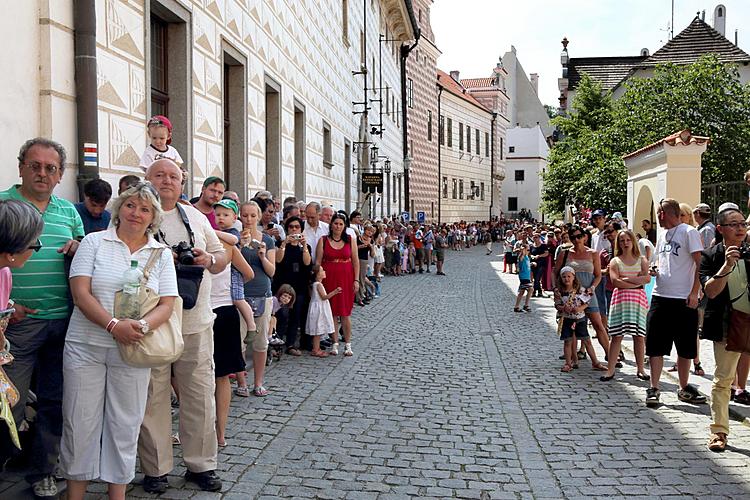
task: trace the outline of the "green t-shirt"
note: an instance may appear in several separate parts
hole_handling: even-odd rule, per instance
[[[40,319],[64,319],[70,315],[69,304],[69,286],[64,263],[64,255],[56,251],[68,241],[85,235],[83,223],[73,203],[52,195],[46,210],[41,215],[44,222],[44,228],[40,238],[42,249],[38,252],[33,252],[31,257],[22,268],[12,269],[13,281],[11,297],[15,302],[39,311],[29,317]],[[13,199],[29,203],[18,191],[19,184],[0,192],[0,199]]]

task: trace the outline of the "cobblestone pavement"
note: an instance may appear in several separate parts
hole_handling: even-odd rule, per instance
[[[219,456],[222,494],[205,494],[183,480],[184,468],[178,466],[169,478],[172,488],[162,498],[383,498],[533,498],[654,497],[748,498],[750,494],[750,428],[732,421],[729,449],[721,456],[705,450],[709,419],[708,405],[696,407],[677,401],[673,380],[663,379],[663,406],[653,411],[644,405],[646,383],[636,379],[632,357],[614,381],[602,384],[586,360],[570,375],[559,372],[561,345],[555,334],[553,309],[550,299],[534,299],[532,314],[511,312],[517,276],[503,274],[500,259],[479,248],[459,253],[449,252],[445,278],[430,274],[383,279],[383,296],[364,308],[357,308],[354,317],[354,358],[323,359],[286,357],[271,367],[266,381],[272,395],[264,399],[234,398],[226,446]],[[20,475],[9,474],[0,485],[0,498],[23,498]],[[138,475],[128,496],[145,498]],[[104,493],[104,484],[93,484],[92,498]]]

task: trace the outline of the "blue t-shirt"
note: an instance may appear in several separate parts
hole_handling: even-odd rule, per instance
[[[242,255],[252,268],[255,275],[253,279],[244,285],[245,297],[255,297],[270,296],[271,292],[271,279],[266,273],[263,267],[255,249],[251,247],[243,247],[241,250]],[[263,242],[266,246],[266,251],[276,249],[274,239],[267,234],[263,234]]]
[[[105,209],[100,217],[93,217],[86,207],[84,202],[75,203],[75,207],[79,214],[83,223],[85,234],[106,230],[109,226],[111,218],[111,213]]]
[[[524,279],[529,280],[531,279],[531,275],[530,260],[528,256],[525,256],[519,259],[518,266],[518,273],[519,279]]]

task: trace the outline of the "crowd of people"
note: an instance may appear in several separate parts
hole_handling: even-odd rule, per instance
[[[270,356],[352,357],[355,353],[351,317],[356,307],[365,307],[384,292],[383,278],[428,273],[444,276],[445,253],[484,244],[491,255],[494,241],[503,246],[504,272],[517,273],[520,283],[513,313],[532,313],[531,299],[552,298],[559,313],[558,334],[563,343],[563,372],[572,372],[587,355],[605,383],[613,379],[622,359],[622,336],[633,336],[638,379],[649,382],[645,403],[658,405],[663,357],[677,347],[680,400],[697,404],[707,401],[688,381],[691,363],[696,374],[702,374],[698,337],[713,340],[717,367],[712,396],[711,450],[723,450],[727,443],[729,398],[748,405],[750,396],[745,390],[750,358],[725,338],[747,329],[749,313],[745,218],[734,203],[719,206],[715,227],[710,207],[702,204],[693,209],[666,198],[657,206],[658,223],[664,230],[658,239],[650,221],[642,221],[643,234],[633,234],[619,213],[594,212],[590,224],[544,225],[504,219],[472,223],[420,224],[391,217],[366,220],[361,213],[261,191],[244,201],[218,177],[207,177],[198,196],[188,201],[184,193],[187,176],[178,153],[169,146],[171,123],[159,115],[148,121],[149,145],[142,158],[143,176],[127,175],[120,179],[116,197],[109,184],[96,178],[83,186],[83,202],[75,204],[52,193],[65,174],[66,152],[60,144],[44,138],[31,139],[22,146],[17,160],[21,182],[0,193],[0,401],[10,426],[2,441],[2,461],[17,456],[22,441],[32,470],[28,479],[37,498],[57,495],[56,472],[66,478],[68,499],[83,499],[89,480],[108,482],[109,498],[124,498],[139,457],[145,491],[162,494],[170,487],[166,476],[174,469],[173,445],[181,446],[186,478],[208,492],[221,490],[217,450],[227,444],[226,431],[231,397],[268,397],[264,373]],[[180,311],[181,348],[174,362],[146,368],[123,359],[122,347],[136,345],[172,322],[175,311]],[[119,314],[135,272],[156,305],[134,316]],[[588,333],[589,321],[605,356],[600,363]],[[179,432],[173,432],[171,415],[179,407]]]
[[[599,379],[606,384],[614,379],[625,358],[621,348],[624,335],[632,336],[637,379],[648,383],[645,399],[646,406],[657,407],[661,399],[660,381],[666,356],[676,349],[677,361],[670,371],[676,372],[679,381],[678,400],[692,404],[705,404],[708,400],[689,380],[692,371],[695,376],[705,375],[700,359],[700,339],[712,340],[716,366],[711,393],[711,422],[708,449],[721,452],[727,447],[729,401],[750,405],[750,394],[746,389],[750,363],[750,306],[748,280],[750,253],[746,220],[740,208],[732,202],[722,204],[715,215],[709,205],[701,203],[694,208],[673,199],[663,199],[656,208],[658,223],[663,230],[657,239],[657,230],[649,219],[641,221],[641,231],[634,233],[618,211],[609,216],[602,210],[593,210],[590,220],[558,225],[502,220],[503,272],[517,273],[519,281],[514,313],[532,312],[531,298],[552,298],[558,317],[558,335],[563,344],[561,372],[569,373],[579,368],[579,361],[590,358],[592,369],[603,372]],[[589,324],[604,354],[603,362],[599,361],[590,337]]]
[[[27,478],[37,498],[57,496],[57,475],[66,478],[68,499],[83,499],[89,480],[106,481],[110,498],[124,498],[127,485],[133,480],[138,457],[145,491],[160,494],[170,487],[166,476],[174,469],[173,446],[181,446],[186,478],[208,492],[222,489],[217,460],[218,448],[224,446],[231,398],[269,396],[264,374],[272,356],[289,362],[307,352],[315,358],[355,355],[351,318],[355,307],[365,307],[384,293],[383,278],[433,272],[444,277],[445,250],[473,245],[481,235],[476,226],[464,223],[438,226],[405,222],[395,217],[365,220],[359,211],[348,213],[329,205],[288,197],[282,200],[265,190],[244,201],[218,177],[207,177],[198,196],[188,200],[184,193],[187,175],[169,142],[172,124],[163,116],[148,120],[149,145],[142,159],[143,175],[127,175],[119,179],[116,196],[109,183],[96,178],[83,185],[83,201],[76,204],[53,194],[65,173],[66,152],[60,144],[44,138],[31,139],[22,146],[17,160],[21,182],[0,193],[0,308],[0,392],[10,430],[4,438],[0,460],[27,460],[31,471]],[[182,345],[174,362],[146,368],[127,362],[121,347],[136,345],[170,324],[177,309]],[[140,282],[157,304],[132,316],[123,313],[133,271],[143,276]],[[179,418],[178,432],[173,432],[173,413]]]

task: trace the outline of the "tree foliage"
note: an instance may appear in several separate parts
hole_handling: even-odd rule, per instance
[[[739,180],[750,163],[750,86],[741,85],[736,66],[721,63],[715,56],[709,55],[688,66],[664,65],[657,66],[652,77],[628,79],[623,96],[616,101],[585,73],[577,88],[571,116],[556,117],[552,122],[563,133],[563,139],[552,148],[549,158],[549,166],[544,175],[543,205],[546,212],[562,210],[566,202],[573,200],[587,207],[620,210],[625,208],[627,172],[620,157],[683,129],[690,129],[693,134],[711,137],[711,143],[703,157],[703,183]]]

